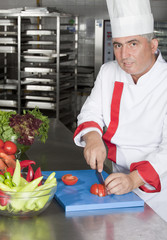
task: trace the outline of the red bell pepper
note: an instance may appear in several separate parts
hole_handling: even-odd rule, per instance
[[[34,179],[38,178],[42,176],[41,169],[39,166],[35,172],[34,177]],[[38,185],[38,186],[42,185],[42,180]]]
[[[30,182],[33,180],[34,176],[34,172],[32,167],[31,166],[30,164],[28,167],[28,171],[26,179],[29,183]]]
[[[0,205],[2,206],[6,206],[9,201],[10,197],[1,190],[0,191]]]
[[[36,164],[36,162],[32,160],[24,160],[20,162],[21,169],[25,168],[32,164]]]

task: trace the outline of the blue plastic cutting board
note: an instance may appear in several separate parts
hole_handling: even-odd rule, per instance
[[[71,170],[67,171],[55,171],[58,184],[57,189],[55,196],[56,199],[64,209],[66,212],[69,211],[93,210],[97,209],[101,210],[117,208],[134,207],[139,207],[144,206],[144,201],[138,197],[135,193],[131,192],[127,194],[121,195],[109,195],[104,197],[100,197],[96,195],[91,194],[90,191],[91,185],[98,182],[95,172],[95,170]],[[61,177],[66,174],[71,174],[78,177],[78,181],[75,185],[69,186],[65,185],[61,180]],[[43,174],[48,176],[53,171],[42,171]],[[103,171],[104,179],[109,175]]]

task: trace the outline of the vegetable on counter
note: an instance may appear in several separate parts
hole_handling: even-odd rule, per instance
[[[98,184],[96,183],[92,185],[90,191],[91,193],[100,196],[98,197],[103,197],[107,195],[105,187],[103,184]]]
[[[32,167],[31,166],[30,164],[28,167],[28,171],[26,179],[29,183],[30,182],[34,179],[34,172]]]
[[[43,184],[42,183],[43,176],[42,176],[40,167],[34,172],[31,166],[31,164],[35,164],[35,162],[30,160],[31,161],[25,160],[22,164],[16,159],[16,166],[12,173],[11,168],[7,169],[5,173],[0,175],[0,210],[8,210],[12,212],[28,211],[33,210],[37,211],[44,207],[48,200],[49,200],[51,188],[57,185],[57,182],[55,176],[55,172],[50,174]],[[21,165],[25,167],[29,163],[28,167],[34,173],[33,177],[29,175],[29,182],[22,177]],[[31,181],[30,178],[31,177]]]
[[[25,168],[32,164],[34,164],[35,166],[36,162],[32,160],[24,160],[20,162],[21,169]]]
[[[41,168],[39,167],[38,167],[34,174],[34,179],[38,178],[42,176]],[[42,180],[38,185],[38,186],[42,185]]]
[[[13,182],[15,186],[19,186],[20,184],[21,171],[21,167],[19,162],[20,161],[16,160],[16,165],[12,179],[12,183]]]
[[[78,179],[77,177],[72,175],[73,174],[67,174],[63,176],[62,175],[62,180],[64,184],[69,185],[73,185],[77,183]]]
[[[5,143],[4,141],[4,145],[3,148],[6,153],[10,155],[15,154],[17,151],[17,147],[15,143],[11,141],[6,141]]]
[[[1,138],[0,141],[0,171],[4,172],[5,170],[6,169],[10,167],[15,168],[16,163],[15,161],[15,157],[14,153],[15,155],[17,151],[17,147],[16,144],[11,141],[8,141],[4,142]]]
[[[20,152],[22,153],[30,147],[33,143],[35,139],[39,140],[43,143],[45,143],[47,139],[48,135],[49,124],[49,120],[48,116],[44,116],[37,107],[32,110],[23,110],[23,114],[17,114],[16,111],[10,111],[8,112],[4,111],[0,111],[0,140],[1,138],[0,145],[0,150],[3,146],[3,142],[2,141],[10,141],[17,143],[17,148],[22,151]]]
[[[9,201],[9,196],[4,193],[4,192],[0,190],[0,206],[2,206],[3,207],[7,205]],[[0,207],[0,209],[1,209],[1,208]],[[6,208],[4,208],[4,209],[5,209]]]
[[[9,155],[8,155],[5,153],[0,152],[0,170],[3,172],[5,169],[10,167],[15,168],[16,164],[15,160]]]
[[[9,125],[14,131],[17,136],[19,136],[18,139],[18,143],[25,145],[32,145],[36,136],[41,140],[44,144],[48,136],[49,122],[49,120],[47,116],[43,116],[43,115],[38,108],[36,108],[31,111],[29,110],[23,110],[23,114],[21,115],[15,113],[14,115],[13,113],[9,119]]]

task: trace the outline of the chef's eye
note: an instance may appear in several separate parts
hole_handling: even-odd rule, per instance
[[[134,47],[137,46],[137,42],[131,42],[130,45],[130,47]]]
[[[114,48],[116,49],[121,48],[122,45],[120,44],[114,44]]]

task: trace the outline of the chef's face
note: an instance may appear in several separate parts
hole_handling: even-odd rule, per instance
[[[157,49],[158,45],[158,41],[155,39],[151,40],[151,42],[150,42],[145,38],[141,36],[132,36],[128,37],[114,38],[113,41],[114,51],[116,59],[121,68],[126,72],[132,75],[132,77],[136,83],[138,79],[144,74],[150,70],[154,63],[156,58],[155,57],[155,52]]]

